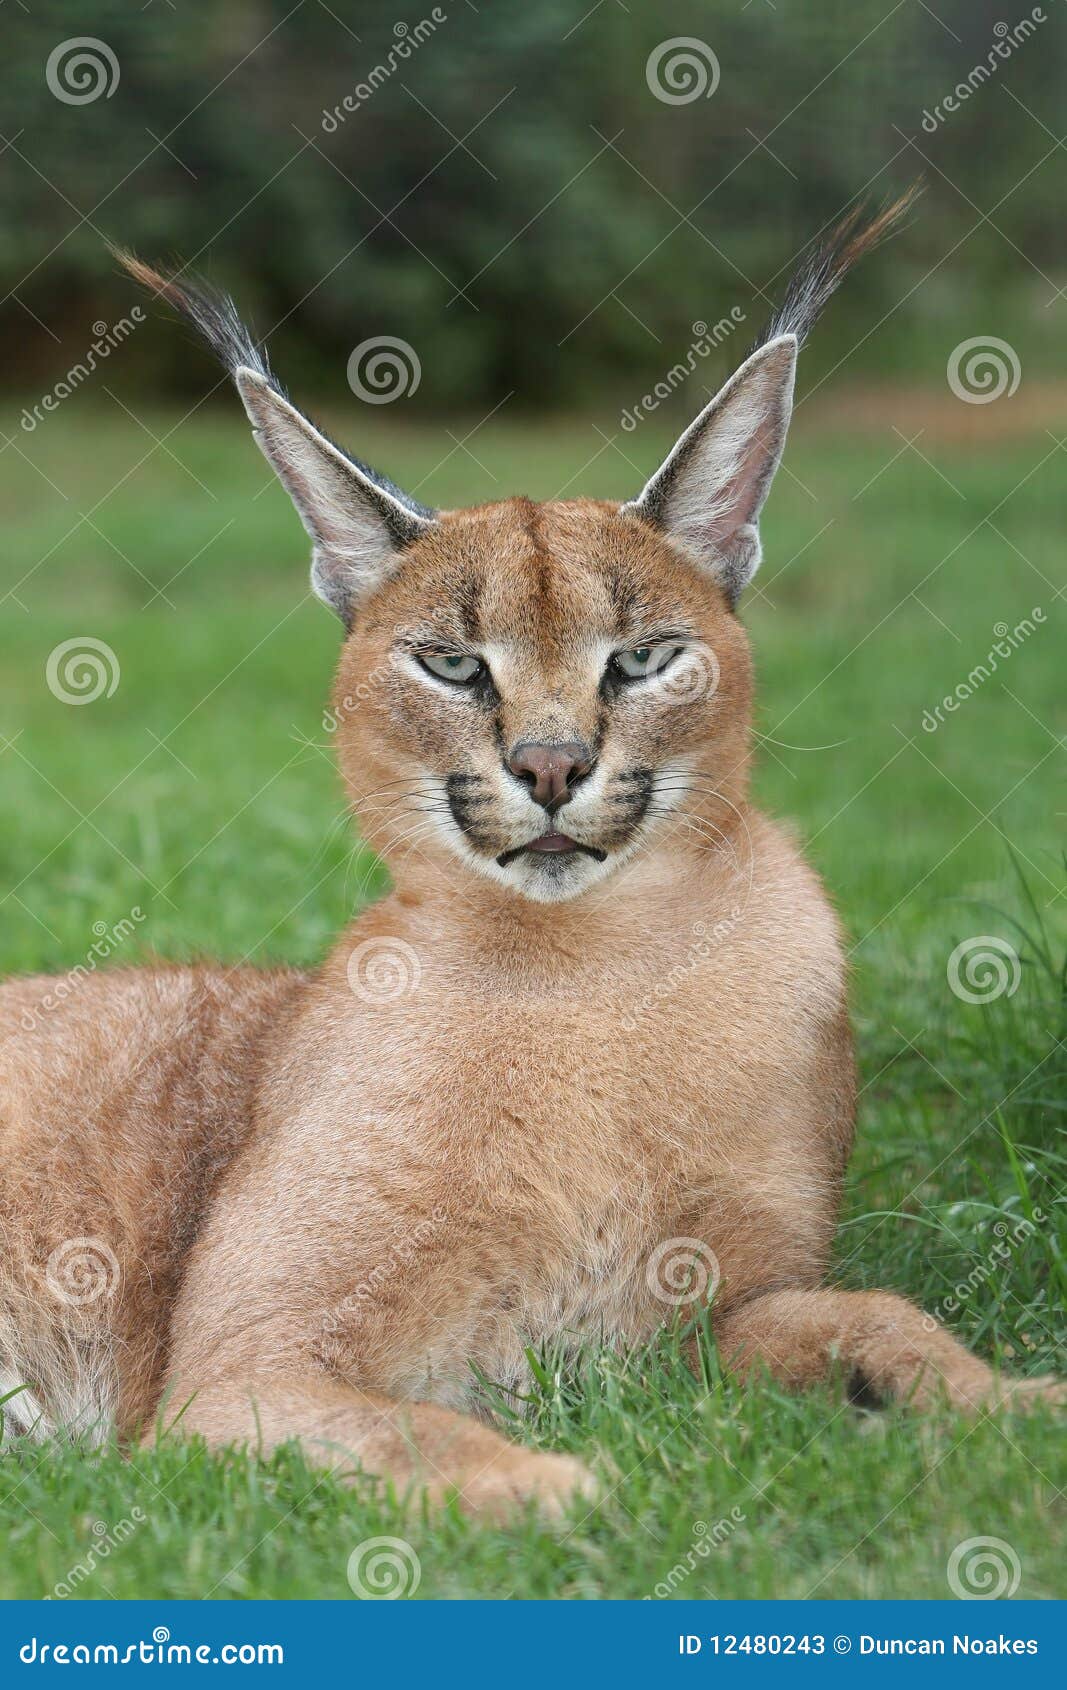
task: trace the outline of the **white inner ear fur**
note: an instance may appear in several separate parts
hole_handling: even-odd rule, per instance
[[[355,603],[390,573],[400,547],[433,525],[356,467],[296,409],[251,368],[239,368],[233,378],[254,430],[256,442],[286,489],[313,544],[311,580],[315,593],[348,622]]]
[[[757,521],[782,454],[791,413],[798,341],[793,334],[778,336],[745,361],[684,434],[634,502],[626,506],[662,528],[716,574],[733,598],[751,578],[762,559]]]

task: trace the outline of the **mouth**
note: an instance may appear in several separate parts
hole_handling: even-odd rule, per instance
[[[584,844],[561,832],[551,830],[522,846],[503,852],[496,860],[499,866],[504,867],[526,853],[550,856],[557,856],[581,853],[589,856],[598,862],[606,861],[606,852]]]

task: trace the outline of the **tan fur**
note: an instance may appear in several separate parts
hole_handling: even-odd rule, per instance
[[[717,586],[649,527],[610,504],[509,502],[443,517],[368,597],[343,648],[334,699],[341,769],[366,836],[390,863],[396,889],[357,919],[315,973],[169,967],[98,974],[44,1013],[45,980],[14,980],[0,991],[1,1364],[33,1389],[6,1405],[9,1424],[46,1431],[110,1415],[124,1437],[148,1430],[156,1410],[217,1445],[302,1440],[311,1456],[441,1494],[488,1515],[533,1497],[550,1513],[593,1482],[578,1462],[509,1445],[481,1413],[474,1369],[521,1391],[529,1344],[644,1341],[674,1314],[651,1269],[663,1245],[714,1255],[721,1275],[712,1315],[723,1358],[801,1387],[840,1367],[852,1389],[976,1408],[1005,1394],[989,1368],[897,1296],[823,1290],[853,1127],[854,1083],[839,927],[818,882],[787,836],[747,803],[751,669],[747,639]],[[559,817],[575,836],[608,849],[607,863],[567,859],[574,895],[547,902],[529,882],[542,867],[498,868],[496,855],[543,830],[532,801],[502,767],[501,740],[594,740],[601,760]],[[602,696],[603,653],[642,639],[650,625],[683,628],[715,659],[717,683],[692,700]],[[492,652],[501,708],[484,709],[419,676],[407,648],[425,630]],[[48,1258],[69,1239],[98,1240],[119,1264],[115,1283],[94,1300],[71,1307],[48,1286]],[[450,816],[442,782],[458,772],[478,799],[468,836]],[[642,766],[659,782],[646,814],[634,819],[624,777]]]

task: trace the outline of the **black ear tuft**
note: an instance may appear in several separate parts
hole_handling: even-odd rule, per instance
[[[862,201],[821,241],[814,245],[790,277],[780,304],[750,349],[755,349],[786,333],[795,335],[799,345],[803,344],[830,299],[858,261],[890,233],[916,201],[922,191],[922,185],[917,183],[865,223],[866,204]]]
[[[292,404],[270,367],[265,351],[240,317],[230,297],[195,278],[160,272],[128,253],[111,248],[127,272],[193,324],[232,378],[251,422],[258,445],[289,494],[313,543],[312,586],[350,628],[358,603],[397,567],[399,555],[429,531],[437,513],[401,491],[394,483],[338,446]]]
[[[791,413],[797,351],[830,298],[858,260],[887,234],[914,202],[921,189],[916,185],[867,222],[861,203],[809,253],[788,281],[782,301],[736,372],[683,435],[636,499],[620,507],[667,533],[701,566],[714,575],[732,605],[760,563],[759,515],[781,457]]]
[[[239,368],[249,368],[269,382],[276,392],[285,392],[270,368],[266,353],[239,315],[231,297],[196,278],[178,279],[180,272],[167,274],[146,264],[132,253],[114,247],[110,250],[122,266],[136,281],[165,301],[194,326],[232,378]]]

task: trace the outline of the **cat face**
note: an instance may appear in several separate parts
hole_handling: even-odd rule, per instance
[[[291,495],[313,541],[312,585],[347,625],[335,708],[342,768],[367,838],[400,875],[411,859],[442,851],[537,903],[565,901],[585,891],[674,828],[712,845],[738,815],[745,782],[750,681],[747,646],[731,607],[760,560],[758,517],[781,453],[790,414],[797,340],[785,333],[754,351],[686,433],[637,498],[622,507],[588,500],[536,505],[523,498],[457,513],[430,512],[332,445],[279,393],[267,371],[240,366],[235,378],[262,448]]]
[[[260,447],[285,487],[312,541],[312,587],[347,626],[334,709],[341,765],[366,835],[399,872],[407,855],[444,852],[529,899],[549,903],[575,897],[634,857],[687,829],[708,848],[736,821],[745,790],[751,685],[748,646],[732,608],[760,562],[759,516],[780,458],[790,417],[798,346],[850,268],[908,210],[915,189],[865,223],[861,204],[803,257],[757,346],[685,432],[637,497],[622,507],[592,500],[534,504],[522,498],[455,513],[432,511],[332,443],[289,401],[230,299],[181,272],[167,276],[128,254],[118,254],[129,273],[193,322],[234,379]]]
[[[736,803],[744,788],[750,685],[748,643],[720,585],[680,555],[634,512],[594,501],[536,504],[520,499],[439,517],[404,553],[400,564],[357,609],[341,660],[333,704],[340,763],[367,840],[400,872],[413,860],[442,853],[538,903],[571,899],[604,880],[639,853]]]

